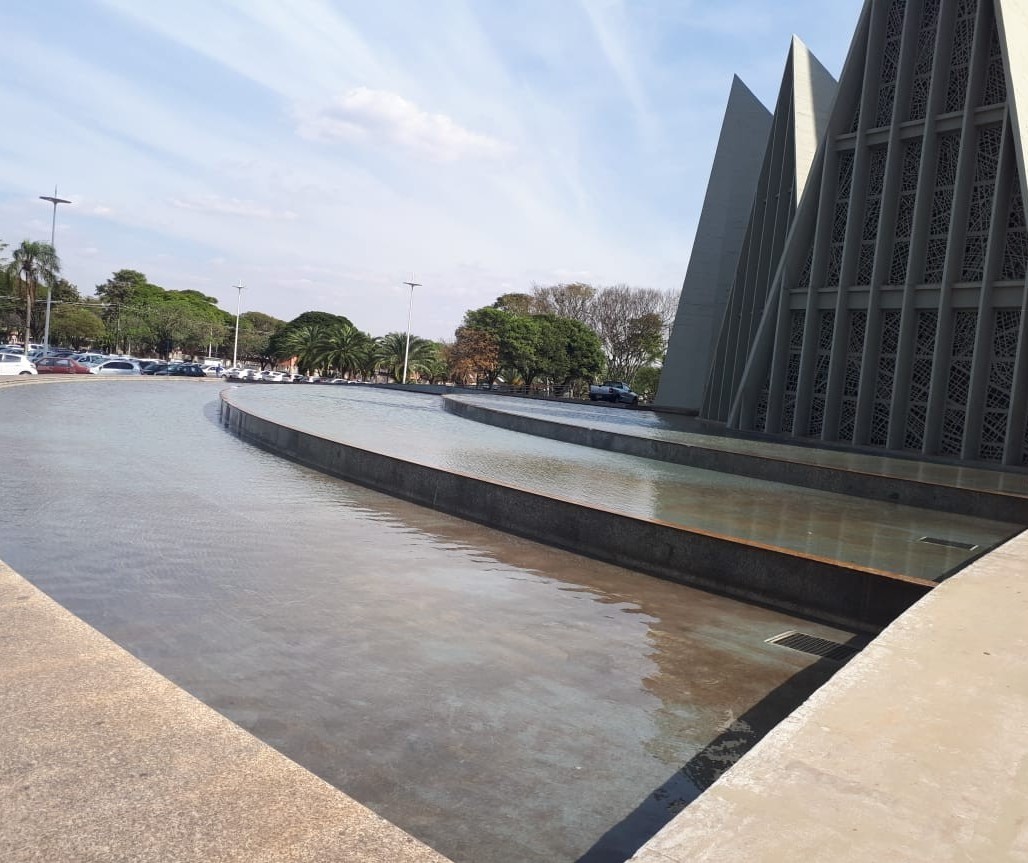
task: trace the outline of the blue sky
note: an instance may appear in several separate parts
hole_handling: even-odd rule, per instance
[[[87,295],[116,268],[137,268],[166,288],[201,290],[234,312],[237,279],[247,285],[242,305],[288,319],[310,308],[344,314],[375,335],[405,328],[408,293],[402,282],[417,274],[413,331],[430,338],[450,337],[465,310],[490,303],[500,293],[571,280],[677,290],[684,274],[732,75],[736,73],[772,108],[792,33],[799,35],[833,74],[839,76],[862,0],[803,0],[781,4],[755,0],[432,0],[175,0],[6,0],[0,7],[4,47],[0,83],[8,126],[0,141],[0,240],[49,239],[50,209],[36,196],[58,191],[75,202],[59,211],[57,245],[67,277]]]

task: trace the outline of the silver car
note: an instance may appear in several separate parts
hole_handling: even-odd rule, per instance
[[[90,367],[89,373],[96,375],[141,375],[141,370],[139,364],[131,360],[123,359],[110,359]]]

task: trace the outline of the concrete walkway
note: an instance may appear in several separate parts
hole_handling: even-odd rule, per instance
[[[262,743],[181,690],[55,603],[10,569],[0,563],[0,833],[0,859],[6,863],[115,863],[121,861],[280,863],[358,861],[373,863],[446,863],[446,859]]]
[[[794,863],[801,860],[840,863],[1005,863],[1028,859],[1028,532],[985,557],[931,593],[897,621],[632,858],[637,863]]]

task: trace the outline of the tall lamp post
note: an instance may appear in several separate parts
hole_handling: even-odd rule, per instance
[[[404,360],[403,375],[402,383],[406,384],[407,380],[408,362],[411,332],[412,312],[414,288],[422,285],[414,281],[414,274],[412,274],[412,280],[403,284],[410,286],[410,296]]]
[[[239,327],[239,322],[241,302],[241,296],[244,286],[241,282],[234,287],[238,290],[237,301],[237,307],[235,325],[235,331],[233,353],[233,367],[234,369],[237,365]]]
[[[38,196],[43,200],[50,202],[53,206],[52,228],[51,235],[51,250],[55,253],[55,238],[56,216],[57,208],[59,204],[70,204],[71,201],[57,197],[57,187],[55,184],[54,196]],[[53,274],[48,283],[43,344],[44,346],[44,355],[48,351],[49,345],[49,338],[51,311],[52,288]]]

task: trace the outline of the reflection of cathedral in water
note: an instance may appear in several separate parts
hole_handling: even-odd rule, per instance
[[[1028,38],[1020,5],[1010,0],[867,0],[816,154],[807,169],[797,148],[818,117],[780,100],[745,234],[737,252],[721,247],[719,255],[736,255],[734,276],[717,285],[723,309],[719,334],[703,356],[671,343],[658,404],[695,410],[732,428],[1012,467],[1028,466],[1028,233],[1024,205],[1026,136],[1028,132],[1028,54],[1017,47]],[[690,297],[711,287],[692,285],[687,277],[676,329],[688,327]],[[792,55],[782,92],[810,92]],[[780,197],[795,187],[775,181],[794,174],[800,192],[793,213]],[[720,198],[713,178],[706,205]]]

